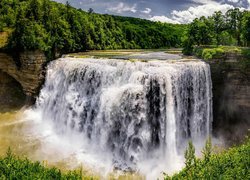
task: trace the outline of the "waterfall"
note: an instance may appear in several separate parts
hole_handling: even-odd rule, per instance
[[[95,147],[96,151],[103,152],[108,152],[111,156],[114,168],[125,170],[132,170],[139,169],[140,162],[156,158],[163,159],[167,159],[175,157],[182,153],[180,151],[189,139],[194,140],[205,139],[210,134],[212,118],[212,100],[210,70],[209,65],[200,61],[153,61],[143,62],[137,61],[133,62],[129,61],[108,59],[74,58],[61,58],[61,59],[51,62],[47,69],[46,82],[40,93],[36,106],[41,112],[43,121],[52,123],[53,127],[57,134],[66,136],[76,132],[83,142],[90,147]]]

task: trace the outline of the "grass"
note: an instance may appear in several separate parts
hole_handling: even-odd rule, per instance
[[[165,180],[174,179],[172,180],[199,179],[209,180],[212,179],[219,179],[223,180],[226,179],[233,180],[250,179],[250,138],[247,138],[244,144],[237,147],[233,147],[217,154],[208,154],[209,150],[207,149],[203,152],[204,156],[203,159],[199,159],[193,158],[191,165],[186,163],[186,167],[180,172],[176,174],[171,177],[166,175]],[[187,163],[187,158],[186,161]]]
[[[27,159],[22,159],[14,155],[9,149],[7,152],[5,157],[1,158],[0,159],[0,179],[6,180],[9,179],[27,179],[34,180],[32,179],[51,180],[55,180],[53,179],[62,180],[66,179],[69,180],[93,179],[92,177],[84,176],[82,170],[69,171],[65,172],[61,172],[61,170],[54,167],[49,168],[44,166],[39,162],[32,162],[26,158]]]

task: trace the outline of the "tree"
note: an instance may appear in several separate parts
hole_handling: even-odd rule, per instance
[[[199,19],[198,24],[198,39],[199,37],[200,44],[204,45],[211,44],[212,38],[212,34],[211,36],[212,30],[212,23],[210,18],[206,18],[203,16]]]
[[[223,16],[221,11],[218,11],[214,13],[212,17],[214,30],[216,41],[216,43],[218,46],[221,42],[221,34],[225,28],[224,17],[225,16]]]
[[[250,13],[249,11],[245,11],[244,13],[242,22],[243,26],[243,33],[244,41],[247,43],[244,43],[248,46],[250,46]]]
[[[202,154],[203,152],[204,162],[207,163],[209,161],[212,153],[212,147],[211,138],[209,137],[206,142],[205,145],[205,147],[203,149]]]
[[[39,0],[30,0],[28,5],[27,12],[27,17],[33,19],[33,20],[38,22],[39,20],[40,22],[42,14],[41,9],[41,5]]]
[[[94,13],[93,9],[91,7],[88,12],[72,7],[68,0],[65,5],[47,0],[0,0],[0,29],[7,28],[14,30],[12,36],[9,41],[9,48],[19,50],[17,51],[30,50],[37,48],[50,52],[51,57],[58,53],[66,53],[78,51],[84,51],[90,49],[105,49],[128,48],[148,48],[171,47],[178,47],[182,44],[182,40],[186,30],[186,25],[171,25],[158,22],[158,23],[147,20],[136,18],[121,17],[109,15],[102,15]]]
[[[90,14],[94,13],[94,10],[91,8],[89,8],[88,13]]]
[[[43,3],[41,8],[43,13],[42,20],[43,25],[46,27],[46,26],[50,26],[49,21],[50,23],[51,10],[52,8],[49,0],[43,0]]]
[[[195,149],[193,143],[190,141],[189,141],[187,150],[185,152],[185,164],[187,169],[188,167],[188,169],[193,165],[195,164],[196,160],[195,153]]]
[[[236,9],[231,9],[226,12],[226,16],[227,22],[228,30],[237,41],[237,45],[241,46],[241,40],[240,36],[242,31],[242,15],[243,15],[241,11],[240,12],[239,8],[234,8]]]

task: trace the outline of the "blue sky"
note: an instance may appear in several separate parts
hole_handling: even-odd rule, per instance
[[[156,21],[168,22],[175,23],[187,23],[191,22],[194,18],[203,16],[209,16],[215,11],[222,10],[220,11],[225,12],[234,7],[238,7],[244,9],[250,10],[250,0],[68,0],[71,5],[77,8],[80,8],[84,10],[91,8],[97,13],[108,14],[112,14],[116,15],[137,17],[151,20]],[[67,0],[56,0],[54,1],[65,3]]]

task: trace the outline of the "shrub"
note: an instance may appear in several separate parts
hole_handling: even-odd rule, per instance
[[[190,168],[193,164],[194,166],[196,161],[195,154],[195,149],[191,141],[190,141],[188,145],[188,148],[185,152],[185,162],[186,168]]]
[[[186,164],[187,166],[183,170],[176,174],[171,177],[166,175],[164,179],[174,179],[172,180],[178,179],[182,180],[183,179],[237,179],[249,179],[250,175],[249,166],[250,168],[250,138],[248,138],[245,143],[238,147],[233,147],[226,151],[222,152],[218,154],[212,154],[211,147],[211,142],[212,141],[208,140],[204,149],[203,150],[203,155],[204,155],[203,159],[196,159],[195,163],[190,166],[190,164]],[[191,149],[189,144],[188,152]]]
[[[221,58],[223,58],[223,56],[225,53],[225,51],[221,48],[215,48],[211,49],[205,48],[202,52],[202,58],[206,60]]]
[[[62,173],[59,169],[55,168],[47,168],[43,166],[38,162],[32,162],[27,159],[21,159],[12,154],[12,153],[9,148],[5,158],[0,158],[0,179],[36,179],[47,180],[58,179],[56,180],[64,179],[71,180],[69,179],[76,180],[81,180],[82,178],[81,172],[74,171],[70,171],[66,173]]]

